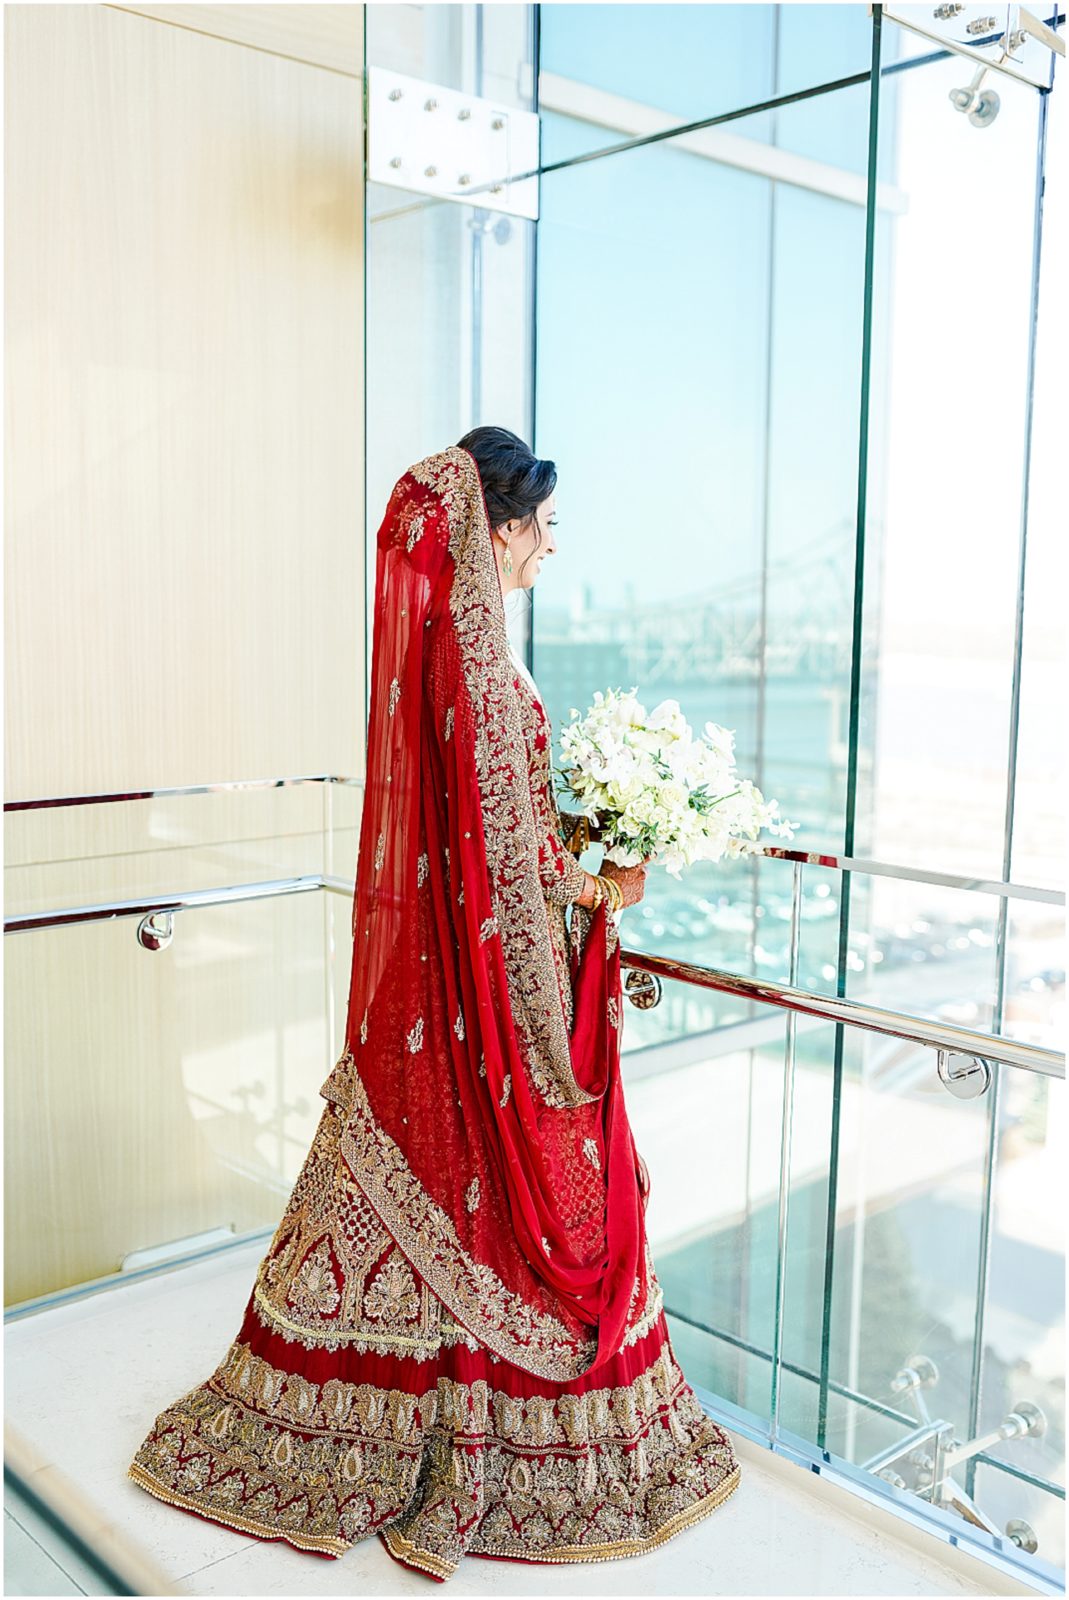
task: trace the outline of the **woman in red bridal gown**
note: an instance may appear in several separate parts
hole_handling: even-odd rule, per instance
[[[645,1552],[709,1513],[736,1489],[740,1472],[728,1435],[705,1415],[674,1359],[643,1221],[649,1187],[624,1108],[620,1071],[622,1011],[618,927],[565,843],[550,772],[551,727],[535,686],[506,638],[503,593],[534,581],[556,472],[507,430],[479,427],[458,444],[417,462],[398,479],[379,530],[367,773],[353,913],[353,958],[344,1049],[319,1091],[326,1102],[313,1142],[252,1288],[239,1332],[211,1377],[161,1411],[127,1470],[132,1481],[168,1503],[245,1533],[332,1558],[375,1533],[398,1562],[443,1580],[466,1554],[550,1562],[609,1560]],[[633,904],[645,869],[609,868]]]

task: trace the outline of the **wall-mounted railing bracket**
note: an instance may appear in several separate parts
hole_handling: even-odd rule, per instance
[[[635,1007],[641,1009],[649,1009],[658,1005],[661,1001],[663,989],[662,982],[658,976],[638,968],[630,968],[623,983],[623,992]]]
[[[937,1049],[937,1069],[940,1080],[955,1098],[968,1099],[978,1098],[986,1092],[991,1083],[992,1071],[990,1063],[982,1058],[962,1052]]]
[[[142,918],[138,925],[137,936],[140,945],[147,950],[156,951],[167,948],[173,939],[174,927],[174,914],[170,911],[156,911]]]

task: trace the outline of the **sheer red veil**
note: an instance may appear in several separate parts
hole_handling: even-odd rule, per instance
[[[620,1085],[620,983],[618,931],[602,905],[592,914],[572,908],[572,1026],[563,1006],[538,867],[539,837],[501,589],[481,479],[473,455],[457,445],[415,463],[396,482],[378,536],[367,772],[353,917],[354,948],[344,1053],[320,1092],[338,1104],[344,1119],[341,1149],[348,1167],[402,1250],[458,1323],[503,1359],[547,1379],[569,1381],[599,1366],[618,1350],[647,1292],[643,1188]],[[580,1252],[561,1215],[560,1118],[589,1120],[604,1194],[604,1226],[597,1250]]]

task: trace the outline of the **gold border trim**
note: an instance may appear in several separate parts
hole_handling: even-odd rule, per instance
[[[704,1519],[734,1494],[741,1480],[741,1466],[738,1462],[727,1478],[702,1500],[676,1514],[645,1540],[628,1540],[592,1546],[560,1546],[542,1553],[514,1545],[465,1550],[464,1554],[476,1558],[483,1556],[549,1564],[610,1561],[645,1554],[665,1543],[686,1528]],[[184,1496],[166,1488],[136,1462],[128,1466],[126,1476],[159,1500],[191,1511],[234,1530],[289,1543],[295,1548],[340,1559],[353,1545],[330,1536],[318,1537],[298,1534],[249,1518],[224,1514],[190,1496]],[[459,1567],[414,1544],[391,1525],[378,1530],[393,1557],[445,1581],[456,1572]]]
[[[365,1341],[371,1343],[423,1348],[433,1351],[439,1350],[444,1342],[439,1338],[423,1338],[381,1333],[370,1330],[346,1331],[333,1334],[323,1327],[310,1328],[291,1320],[271,1304],[261,1286],[257,1284],[254,1290],[255,1304],[271,1322],[318,1341],[330,1340],[339,1345]]]
[[[479,722],[473,751],[489,874],[492,931],[499,935],[513,1027],[524,1048],[526,1070],[548,1106],[559,1108],[591,1103],[603,1097],[584,1090],[577,1082],[555,960],[531,961],[526,933],[544,915],[545,903],[537,856],[539,834],[530,787],[524,776],[529,758],[518,699],[513,688],[508,633],[481,476],[471,451],[454,444],[411,465],[407,473],[444,503],[448,529],[448,548],[453,567],[447,600],[460,652],[461,671]],[[483,736],[487,725],[493,730],[492,739]]]
[[[406,1258],[455,1320],[492,1353],[524,1371],[554,1382],[570,1382],[586,1374],[596,1354],[597,1340],[590,1336],[577,1345],[566,1326],[548,1313],[533,1308],[485,1264],[476,1263],[463,1246],[452,1219],[422,1186],[399,1147],[376,1120],[349,1046],[345,1048],[336,1066],[347,1059],[354,1067],[349,1079],[347,1104],[340,1108],[340,1152],[353,1178]],[[422,1209],[423,1227],[411,1223],[406,1208],[418,1204]],[[528,1333],[527,1342],[509,1329],[516,1322]]]
[[[449,1562],[415,1545],[393,1527],[389,1526],[381,1531],[382,1538],[386,1544],[390,1554],[403,1564],[415,1567],[443,1580],[447,1579],[458,1570],[458,1565]]]
[[[519,1545],[489,1547],[485,1549],[470,1548],[464,1553],[474,1557],[483,1555],[549,1563],[610,1561],[644,1554],[658,1547],[689,1526],[701,1520],[717,1508],[735,1492],[741,1480],[741,1465],[737,1463],[729,1476],[708,1495],[693,1505],[677,1513],[645,1540],[626,1540],[601,1545],[579,1546],[562,1546],[542,1553],[525,1550]]]
[[[236,1515],[227,1515],[193,1497],[182,1495],[164,1486],[145,1469],[135,1462],[128,1466],[126,1476],[139,1486],[163,1502],[193,1511],[202,1516],[238,1531],[287,1542],[297,1549],[328,1554],[333,1558],[339,1558],[352,1547],[348,1542],[326,1535],[320,1537],[304,1535]]]

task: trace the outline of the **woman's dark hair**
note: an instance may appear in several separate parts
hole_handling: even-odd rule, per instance
[[[507,429],[489,425],[474,428],[457,441],[458,446],[468,451],[475,459],[483,486],[491,530],[516,517],[529,528],[537,506],[553,492],[557,479],[555,462],[536,458],[524,441]],[[537,554],[537,545],[530,555]]]

